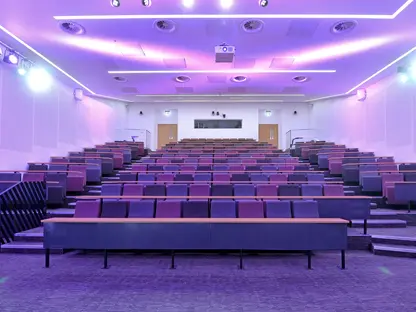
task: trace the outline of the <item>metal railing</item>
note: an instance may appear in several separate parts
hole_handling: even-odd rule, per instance
[[[309,128],[310,129],[293,129],[286,132],[286,149],[290,149],[294,141],[309,141],[313,140],[318,141],[317,136],[318,132],[317,129],[313,129]]]
[[[41,226],[41,220],[46,218],[46,208],[45,204],[46,190],[45,182],[18,182],[0,193],[0,245],[10,242],[14,239],[14,235],[19,232],[25,231],[33,228]]]

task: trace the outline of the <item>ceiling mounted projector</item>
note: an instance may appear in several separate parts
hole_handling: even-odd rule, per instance
[[[234,61],[235,51],[235,47],[224,44],[215,47],[215,62],[218,63],[231,63]]]

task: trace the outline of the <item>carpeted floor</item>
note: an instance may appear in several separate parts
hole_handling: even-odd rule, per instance
[[[313,260],[314,270],[306,270],[306,257],[298,255],[266,256],[250,256],[245,259],[246,268],[242,271],[237,269],[238,258],[231,256],[200,256],[178,255],[176,270],[168,270],[170,257],[155,256],[110,255],[108,271],[101,269],[102,257],[98,255],[69,254],[52,256],[50,269],[43,269],[43,255],[18,255],[0,254],[0,312],[44,312],[69,311],[84,312],[124,311],[145,312],[149,311],[168,312],[200,312],[242,311],[257,312],[280,311],[335,312],[362,311],[399,312],[416,311],[416,260],[374,256],[368,252],[350,251],[347,255],[347,270],[343,271],[337,267],[340,261],[338,253],[318,253]]]

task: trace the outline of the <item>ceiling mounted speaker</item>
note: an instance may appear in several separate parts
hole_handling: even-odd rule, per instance
[[[365,101],[367,97],[367,93],[366,89],[358,89],[357,92],[357,97],[358,101]]]
[[[74,99],[78,101],[82,101],[83,99],[83,90],[81,89],[74,89]]]

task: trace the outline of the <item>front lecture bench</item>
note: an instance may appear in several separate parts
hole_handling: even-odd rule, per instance
[[[175,267],[174,261],[175,251],[182,250],[236,250],[240,252],[240,261],[239,268],[243,269],[243,251],[257,250],[268,251],[306,251],[308,255],[308,268],[311,269],[311,256],[313,251],[330,250],[341,250],[341,268],[345,269],[345,251],[347,247],[347,229],[348,221],[336,218],[278,218],[256,219],[185,218],[154,219],[128,218],[50,218],[42,221],[44,226],[45,268],[50,266],[50,249],[104,250],[104,268],[108,267],[108,250],[167,250],[172,251],[171,268]]]

